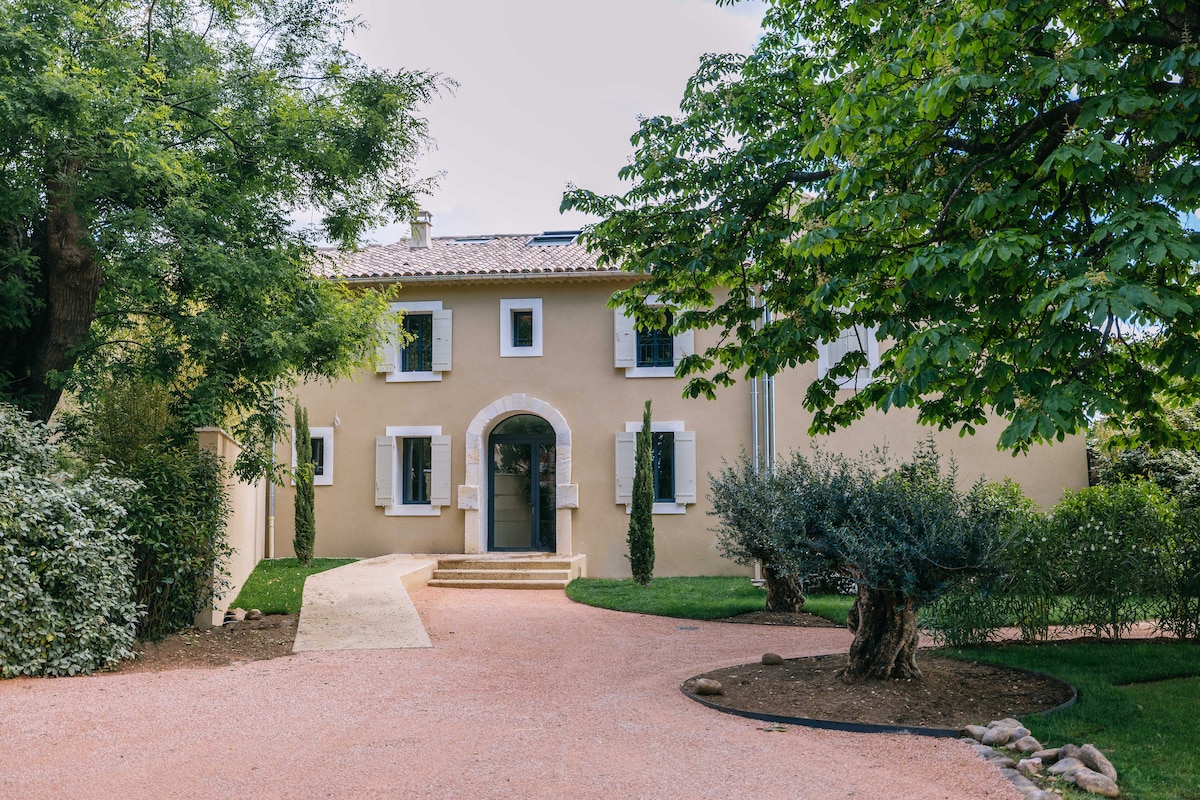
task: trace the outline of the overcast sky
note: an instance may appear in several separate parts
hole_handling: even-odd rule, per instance
[[[566,183],[610,194],[622,188],[615,174],[628,160],[638,116],[674,112],[703,52],[750,52],[757,38],[763,7],[756,1],[718,8],[712,0],[401,0],[354,0],[350,10],[369,24],[349,45],[372,66],[432,70],[458,82],[459,89],[434,101],[425,111],[436,146],[417,166],[421,175],[443,173],[438,190],[423,203],[433,215],[434,235],[525,233],[579,227],[584,217],[557,212]],[[407,235],[407,225],[377,230],[370,238],[384,244]]]

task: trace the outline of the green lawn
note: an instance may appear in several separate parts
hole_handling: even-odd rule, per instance
[[[566,590],[568,596],[578,602],[608,609],[665,616],[707,620],[728,617],[765,608],[766,590],[754,586],[746,577],[675,577],[654,579],[648,586],[641,586],[630,580],[598,579],[583,578],[572,581]],[[808,597],[805,610],[843,624],[853,599],[835,595],[813,595]]]
[[[1021,720],[1041,742],[1051,747],[1066,743],[1094,743],[1109,756],[1118,770],[1122,796],[1135,800],[1200,800],[1200,737],[1195,724],[1200,715],[1200,643],[1123,641],[1091,643],[1047,643],[1035,645],[1012,645],[952,651],[952,655],[1046,672],[1070,682],[1078,689],[1079,699],[1074,707],[1046,716],[1031,716]]]
[[[309,567],[302,567],[295,558],[261,560],[246,582],[231,606],[246,609],[256,608],[267,614],[296,614],[300,611],[304,581],[307,576],[351,563],[356,559],[314,559]]]

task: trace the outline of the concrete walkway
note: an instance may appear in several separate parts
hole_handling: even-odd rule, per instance
[[[398,554],[360,561],[310,576],[306,579],[301,610],[293,652],[384,649],[427,648],[433,646],[405,586],[424,586],[437,561]]]

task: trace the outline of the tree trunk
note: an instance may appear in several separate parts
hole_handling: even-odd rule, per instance
[[[102,283],[102,271],[85,223],[74,203],[79,164],[69,164],[46,179],[47,213],[43,237],[36,247],[45,284],[45,304],[32,328],[28,351],[27,381],[21,392],[28,400],[28,406],[38,419],[48,420],[58,403],[63,389],[54,374],[68,372],[76,363],[78,346],[86,341]]]
[[[784,576],[777,573],[771,568],[764,564],[763,571],[767,592],[766,610],[776,612],[798,612],[804,609],[805,599],[800,582],[789,576]]]
[[[900,592],[870,589],[860,585],[855,604],[848,617],[848,626],[855,636],[849,652],[849,664],[842,678],[850,684],[864,680],[911,679],[921,680],[923,676],[916,664],[916,655],[919,639],[915,601]]]

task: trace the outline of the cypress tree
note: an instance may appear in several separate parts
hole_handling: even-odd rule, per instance
[[[294,550],[298,561],[303,565],[308,566],[313,558],[315,531],[314,465],[312,457],[311,437],[306,409],[297,404],[295,408],[295,433],[296,463],[294,475],[296,489],[295,496],[295,517]]]
[[[652,577],[655,556],[654,551],[653,510],[654,496],[653,473],[653,451],[651,427],[651,401],[645,403],[643,426],[636,439],[635,470],[632,491],[632,504],[628,534],[629,559],[634,580],[641,585],[648,585]]]

